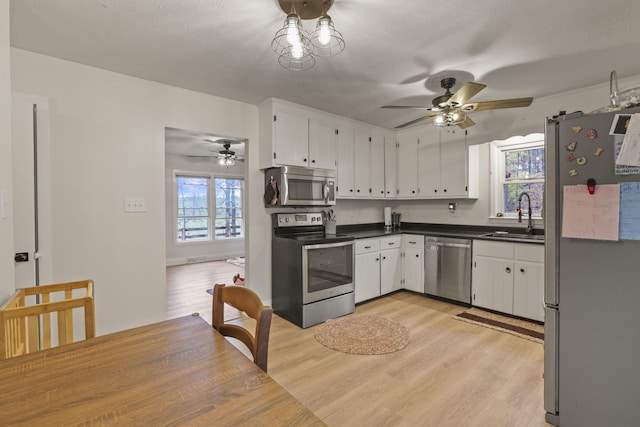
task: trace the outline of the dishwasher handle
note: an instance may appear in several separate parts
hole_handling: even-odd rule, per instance
[[[471,244],[454,243],[438,242],[426,242],[425,245],[425,249],[431,249],[430,246],[435,246],[437,251],[437,247],[443,247],[464,248],[471,248]]]

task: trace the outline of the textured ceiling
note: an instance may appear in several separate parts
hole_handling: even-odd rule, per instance
[[[276,97],[388,128],[419,117],[421,112],[379,109],[384,104],[424,105],[441,92],[429,77],[452,70],[465,72],[489,87],[472,99],[477,101],[530,96],[535,98],[608,81],[610,71],[616,69],[619,78],[640,74],[640,3],[636,0],[485,0],[479,1],[467,0],[336,0],[329,13],[346,40],[346,50],[332,59],[319,58],[314,68],[299,73],[281,68],[270,46],[273,35],[282,26],[285,16],[274,0],[11,0],[11,46],[167,84],[255,104],[269,97]],[[472,119],[479,122],[485,112],[475,112]],[[305,28],[312,29],[316,22],[304,21]]]

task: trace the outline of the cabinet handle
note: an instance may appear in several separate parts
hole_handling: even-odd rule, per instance
[[[307,162],[307,158],[305,158],[304,157],[303,162]]]
[[[415,194],[415,190],[412,190],[412,193]]]
[[[414,255],[417,257],[415,258],[419,258],[419,254]]]
[[[360,190],[360,189],[358,189],[357,191],[359,194]]]
[[[434,193],[437,193],[439,191],[436,189],[434,189]]]
[[[511,268],[509,267],[507,267],[505,271],[507,272],[505,273],[511,273]]]
[[[410,241],[407,243],[411,244],[415,244],[418,242],[414,241]]]
[[[442,190],[445,192],[447,192],[447,189]]]
[[[384,194],[384,191],[381,190],[381,194]]]
[[[524,268],[521,268],[520,270],[523,274],[525,272]]]
[[[386,257],[384,255],[382,259],[385,260],[386,260]]]
[[[363,248],[368,249],[372,248],[370,247],[372,246],[366,246]]]
[[[313,163],[315,163],[315,160],[310,161]]]
[[[388,242],[388,245],[392,246],[390,245],[395,245],[395,242]]]
[[[379,258],[376,258],[375,260],[376,262],[379,261]]]
[[[351,192],[353,192],[353,189],[348,190]]]

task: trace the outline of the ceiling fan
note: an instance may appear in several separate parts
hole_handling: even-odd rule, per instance
[[[462,129],[472,126],[476,123],[468,117],[467,113],[477,111],[522,107],[529,106],[532,102],[533,98],[529,97],[471,103],[467,102],[474,96],[486,87],[486,85],[473,82],[465,82],[455,93],[451,93],[450,89],[455,85],[456,79],[452,77],[448,77],[441,80],[441,87],[445,90],[445,94],[433,98],[431,106],[404,106],[386,105],[381,107],[388,109],[417,109],[431,111],[427,115],[400,125],[395,127],[397,129],[409,126],[425,120],[432,120],[435,125],[442,126],[451,126],[456,125]]]
[[[223,145],[223,149],[218,151],[218,162],[220,165],[229,166],[234,165],[236,161],[244,162],[244,159],[236,156],[236,152],[231,150],[230,148],[232,144],[238,144],[241,142],[237,141],[228,139],[221,139],[214,142]],[[210,150],[214,152],[216,151]]]

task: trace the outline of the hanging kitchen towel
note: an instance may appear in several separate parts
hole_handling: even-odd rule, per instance
[[[265,207],[273,207],[278,205],[279,192],[277,182],[272,175],[269,181],[266,186],[264,196]]]

